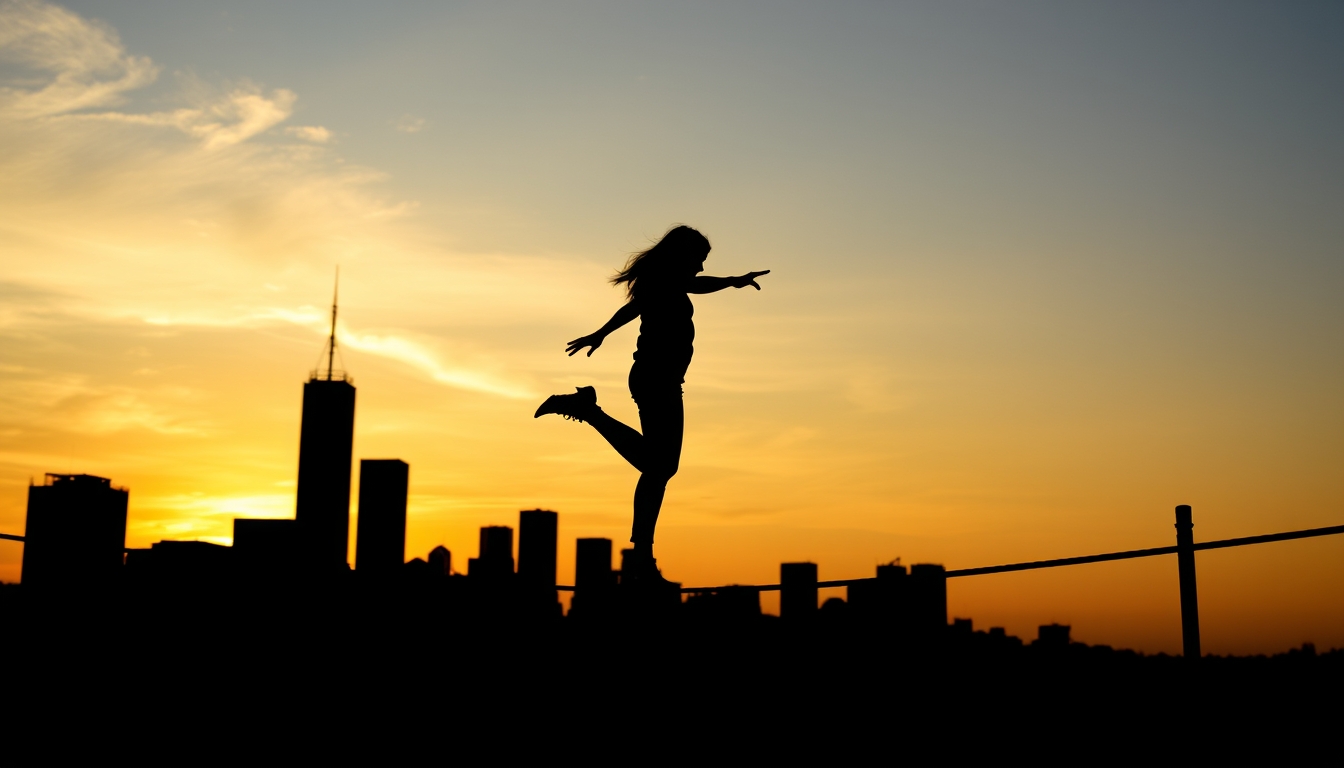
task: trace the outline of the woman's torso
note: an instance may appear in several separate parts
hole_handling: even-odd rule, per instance
[[[640,311],[641,325],[634,358],[637,364],[680,379],[684,376],[692,357],[695,332],[693,320],[694,306],[681,285],[651,286],[639,291],[634,298]]]

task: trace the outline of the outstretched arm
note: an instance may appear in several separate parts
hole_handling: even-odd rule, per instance
[[[566,351],[571,356],[586,347],[590,347],[587,356],[591,356],[603,342],[606,336],[635,319],[640,314],[633,298],[616,311],[608,322],[597,331],[569,342]]]
[[[706,294],[716,292],[730,287],[737,288],[742,288],[750,285],[760,291],[760,285],[756,282],[756,278],[768,274],[770,270],[751,272],[741,276],[727,277],[699,276],[694,277],[687,292],[693,294]]]

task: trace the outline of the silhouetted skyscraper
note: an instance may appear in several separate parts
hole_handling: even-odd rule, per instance
[[[356,549],[356,571],[367,574],[396,574],[404,563],[409,465],[398,459],[363,459],[360,464],[360,483]]]
[[[71,585],[95,586],[115,580],[121,573],[124,557],[128,494],[126,489],[112,487],[109,479],[83,474],[62,475],[47,473],[43,485],[29,487],[21,579],[23,585],[39,587]]]
[[[320,570],[333,570],[347,564],[353,431],[356,391],[347,375],[335,368],[336,346],[336,302],[333,301],[331,331],[326,349],[326,370],[316,369],[304,387],[296,509],[296,514],[307,564]]]
[[[556,512],[537,509],[520,512],[518,555],[518,571],[519,581],[528,588],[554,591],[557,581],[557,530],[558,516]]]
[[[518,552],[518,583],[529,614],[540,616],[559,616],[561,608],[556,588],[557,578],[557,512],[537,509],[520,512]]]
[[[816,614],[818,607],[817,567],[816,563],[782,563],[780,576],[781,592],[780,617],[788,619],[804,619]]]

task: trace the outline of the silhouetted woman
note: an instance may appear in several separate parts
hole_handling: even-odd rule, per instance
[[[629,378],[629,389],[638,407],[642,433],[605,414],[598,405],[594,387],[579,387],[574,394],[550,396],[536,411],[535,417],[551,413],[590,423],[641,475],[635,490],[632,538],[635,577],[642,581],[663,582],[652,553],[654,532],[667,484],[678,469],[684,430],[682,384],[693,354],[693,306],[688,294],[704,294],[751,285],[759,290],[756,278],[770,271],[753,272],[737,277],[699,276],[712,246],[700,232],[688,226],[676,226],[651,248],[632,256],[611,283],[626,286],[627,301],[600,330],[569,342],[566,352],[571,356],[586,347],[590,357],[610,333],[641,317],[640,333]]]

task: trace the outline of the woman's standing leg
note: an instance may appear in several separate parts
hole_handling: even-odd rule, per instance
[[[684,406],[679,386],[656,394],[640,393],[637,399],[642,429],[643,466],[634,497],[634,516],[631,539],[636,555],[651,558],[655,529],[668,482],[678,471],[684,432]]]

